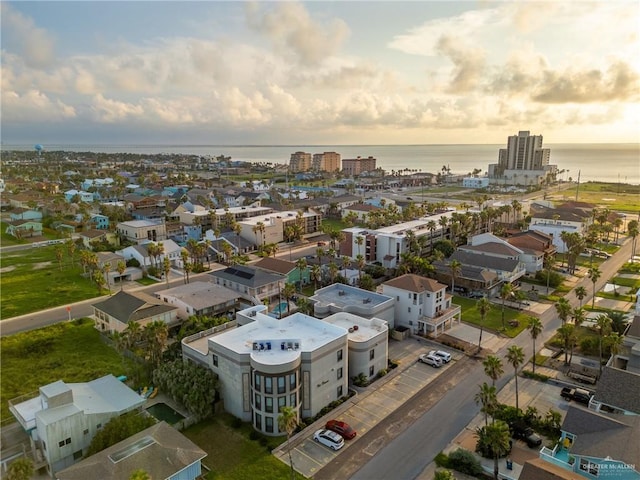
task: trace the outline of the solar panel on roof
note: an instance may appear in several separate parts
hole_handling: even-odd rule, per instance
[[[124,448],[113,453],[109,457],[112,462],[116,463],[126,458],[151,445],[157,442],[150,436],[146,436],[132,444],[127,446]]]

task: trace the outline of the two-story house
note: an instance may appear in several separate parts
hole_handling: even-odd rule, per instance
[[[215,271],[210,273],[214,283],[239,292],[245,304],[254,305],[259,305],[266,301],[270,303],[275,300],[279,299],[286,283],[286,276],[268,272],[253,267],[240,265],[236,265],[222,270]]]
[[[512,234],[506,239],[509,244],[522,250],[521,260],[525,265],[527,273],[533,273],[540,271],[544,268],[544,261],[545,257],[553,258],[557,251],[556,247],[553,244],[553,238],[552,236],[536,230],[527,230],[529,231],[520,232]]]
[[[141,408],[146,400],[112,375],[108,375],[85,383],[66,383],[60,380],[39,388],[38,394],[25,401],[9,401],[9,409],[28,434],[33,447],[45,458],[51,475],[58,471],[70,466],[84,457],[93,438],[110,419]]]
[[[169,289],[155,292],[155,296],[163,302],[178,308],[177,318],[185,320],[192,316],[214,316],[233,315],[238,308],[240,295],[237,291],[209,282],[196,281],[184,285],[180,285]]]
[[[269,257],[265,257],[252,265],[255,267],[263,270],[269,272],[285,275],[287,283],[291,283],[297,286],[309,285],[310,279],[309,268],[307,267],[301,270],[298,268],[296,263],[276,258]]]
[[[140,244],[152,241],[157,242],[167,240],[166,227],[164,221],[160,220],[135,220],[117,223],[116,230],[121,237],[125,240],[136,244]]]
[[[451,303],[452,296],[446,293],[447,286],[435,280],[413,274],[406,274],[382,283],[382,293],[395,299],[395,328],[402,326],[410,329],[412,333],[427,334],[437,336],[452,326],[455,319],[460,324],[461,314],[461,307]]]

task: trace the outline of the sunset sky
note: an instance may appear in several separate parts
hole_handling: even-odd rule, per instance
[[[62,143],[87,144],[376,144],[501,143],[521,129],[544,135],[545,143],[640,142],[640,1],[610,1],[476,2],[441,1],[385,2],[160,2],[1,2],[2,57],[1,136],[3,144]]]

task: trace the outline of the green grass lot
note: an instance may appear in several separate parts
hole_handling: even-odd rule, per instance
[[[6,233],[6,230],[9,224],[5,222],[0,222],[0,241],[2,246],[20,245],[29,243],[28,239],[18,239]]]
[[[614,292],[603,292],[601,291],[596,294],[597,298],[598,297],[614,300],[625,302],[633,302],[634,300],[634,295],[624,294],[619,293],[617,296]]]
[[[136,280],[136,282],[142,285],[148,286],[149,285],[153,285],[158,283],[158,281],[148,277],[143,277],[143,278]]]
[[[255,440],[249,440],[249,434],[252,429],[249,424],[244,424],[239,428],[232,428],[232,419],[230,415],[221,413],[208,420],[186,429],[182,433],[209,454],[203,459],[203,463],[212,471],[205,477],[209,480],[242,480],[249,479],[278,480],[290,478],[290,467],[272,456],[270,450],[286,440],[286,437],[267,438],[265,446]],[[306,478],[295,472],[295,479],[301,479]]]
[[[70,262],[66,253],[63,259],[63,266],[61,270],[56,259],[53,246],[49,246],[12,252],[3,253],[0,259],[0,267],[2,274],[2,287],[0,291],[0,318],[4,319],[45,309],[59,306],[94,297],[99,294],[97,287],[94,283],[82,276],[82,269],[77,258],[73,267]]]
[[[592,203],[603,207],[607,207],[612,210],[635,213],[640,212],[640,202],[637,201],[640,194],[640,187],[626,184],[589,182],[580,185],[578,201]],[[560,195],[554,194],[550,199],[557,201],[575,200],[575,189],[560,193]]]
[[[323,230],[328,228],[340,230],[347,228],[348,228],[347,223],[339,219],[329,218],[323,218],[322,223]]]
[[[492,331],[499,332],[513,339],[526,328],[530,317],[521,311],[515,310],[508,307],[504,308],[505,318],[506,330],[502,331],[502,306],[498,304],[492,304],[492,308],[487,315],[484,324],[484,329]],[[462,320],[480,327],[481,323],[481,317],[476,305],[478,300],[464,297],[454,296],[453,303],[462,306]],[[519,324],[517,327],[511,327],[508,322],[512,320],[518,320]]]
[[[634,292],[640,289],[640,279],[636,279],[617,276],[618,277],[614,277],[613,281],[616,285],[629,288]]]
[[[60,380],[67,382],[86,382],[110,373],[116,376],[121,375],[125,370],[122,357],[113,349],[101,341],[99,332],[95,329],[91,320],[81,319],[68,323],[62,323],[44,328],[0,338],[0,346],[2,353],[2,374],[0,378],[0,415],[3,420],[10,416],[8,408],[8,400],[37,391],[39,387]]]

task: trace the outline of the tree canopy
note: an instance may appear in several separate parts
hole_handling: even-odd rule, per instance
[[[86,456],[89,457],[155,424],[157,420],[153,417],[140,414],[136,412],[131,412],[112,419],[100,430],[96,434],[90,444]]]

